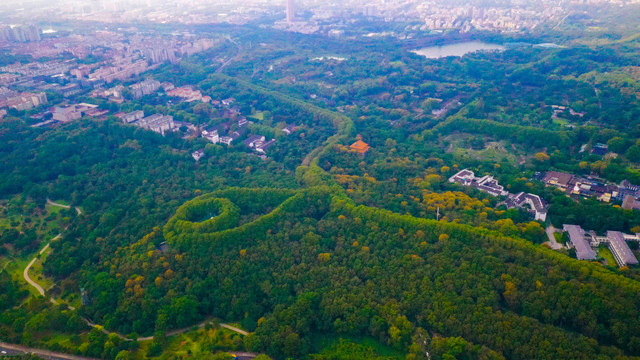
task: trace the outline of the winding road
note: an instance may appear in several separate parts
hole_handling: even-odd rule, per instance
[[[45,296],[45,290],[38,284],[30,278],[28,272],[31,267],[39,258],[39,256],[43,254],[49,248],[51,241],[55,241],[61,237],[61,234],[58,234],[57,236],[51,239],[49,243],[48,242],[42,250],[34,257],[26,267],[23,272],[23,276],[26,281],[40,293],[40,295]],[[57,301],[51,297],[51,301],[55,304],[57,304]]]
[[[92,360],[92,358],[80,357],[72,355],[54,352],[12,344],[0,342],[0,350],[5,351],[9,354],[28,353],[36,354],[46,359],[59,360]],[[30,285],[42,296],[46,296],[45,291],[41,286],[30,278],[29,271],[42,254],[44,254],[50,247],[50,243],[60,238],[63,235],[59,234],[47,243],[29,263],[23,271],[23,276],[25,280]],[[104,333],[108,335],[113,334],[126,341],[132,341],[134,340],[116,332],[111,332],[107,330],[102,326],[94,323],[87,318],[83,318],[87,325],[93,328],[98,328]],[[228,324],[220,322],[219,326],[245,336],[249,334],[248,332]],[[165,336],[171,336],[178,335],[191,330],[194,326],[188,327],[167,332]],[[240,359],[251,359],[259,355],[252,353],[233,353]],[[56,203],[47,198],[47,204],[64,208],[70,209],[70,206]],[[137,341],[149,341],[155,338],[152,336],[137,338]],[[197,328],[203,328],[211,320],[206,320],[195,326]],[[49,299],[53,304],[60,304],[57,300],[50,296]],[[75,207],[76,211],[78,215],[82,214],[81,208]],[[70,310],[76,310],[73,306],[67,304]]]
[[[50,248],[50,243],[60,238],[62,234],[60,234],[51,239],[29,263],[23,271],[23,277],[41,296],[45,296],[45,290],[37,283],[31,279],[28,272],[33,265],[46,250]],[[87,325],[93,328],[99,327],[104,334],[114,334],[120,338],[127,341],[133,341],[133,340],[123,335],[116,332],[111,332],[107,330],[102,326],[94,323],[91,320],[84,318]],[[220,326],[245,336],[248,335],[248,332],[228,324],[224,323],[219,323]],[[194,326],[187,327],[167,332],[165,336],[171,336],[180,334],[191,330]],[[140,341],[146,341],[153,340],[154,336],[149,336],[147,337],[141,337],[136,340]],[[206,320],[195,326],[198,328],[203,328],[211,320]],[[57,300],[50,296],[49,300],[54,304],[60,304]],[[76,310],[72,305],[67,305],[72,310]]]
[[[47,198],[46,200],[47,204],[54,206],[61,207],[66,209],[70,209],[71,207],[70,205],[66,205],[54,202]],[[78,215],[80,215],[82,214],[82,210],[80,208],[76,207],[75,208],[75,209]]]

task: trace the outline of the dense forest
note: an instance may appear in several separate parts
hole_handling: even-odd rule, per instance
[[[237,320],[256,332],[244,341],[250,349],[264,351],[279,358],[300,356],[314,350],[310,339],[315,333],[366,334],[392,346],[412,351],[415,358],[423,358],[424,344],[415,337],[435,338],[452,336],[485,346],[485,356],[515,358],[608,358],[637,353],[640,340],[633,335],[638,327],[637,300],[638,282],[622,278],[593,264],[583,264],[521,240],[465,226],[416,218],[353,204],[340,190],[313,187],[290,196],[291,191],[231,189],[206,195],[183,205],[163,229],[157,229],[87,274],[86,284],[95,298],[86,311],[112,328],[143,333],[185,326],[207,315]],[[210,209],[220,215],[201,222],[195,219]],[[241,219],[274,208],[270,212],[242,225]],[[157,244],[166,240],[170,250],[160,251]]]

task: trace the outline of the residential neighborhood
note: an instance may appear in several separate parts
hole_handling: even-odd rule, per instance
[[[602,202],[623,201],[627,209],[637,208],[635,202],[640,196],[640,187],[625,180],[618,184],[613,184],[604,180],[600,179],[593,175],[585,176],[579,176],[568,173],[555,171],[550,171],[545,174],[538,174],[538,178],[543,181],[546,185],[555,187],[563,191],[569,196],[575,196],[584,198],[595,197]]]

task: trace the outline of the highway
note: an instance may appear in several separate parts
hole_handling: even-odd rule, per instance
[[[50,360],[99,360],[95,358],[90,358],[61,353],[54,352],[35,348],[30,348],[22,346],[0,342],[0,355],[12,355],[29,354],[27,353],[35,354],[45,359]]]
[[[0,356],[8,355],[35,354],[47,360],[99,360],[95,358],[90,358],[55,352],[35,348],[31,348],[17,345],[0,342]],[[236,355],[238,360],[251,360],[258,355],[254,353],[242,352],[229,352],[232,354]]]

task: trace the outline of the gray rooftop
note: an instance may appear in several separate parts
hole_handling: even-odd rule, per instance
[[[632,252],[625,240],[623,233],[616,231],[607,231],[607,237],[609,241],[610,248],[619,266],[624,266],[638,264],[638,260]]]
[[[565,224],[562,228],[569,233],[569,237],[570,241],[576,250],[576,255],[577,259],[582,260],[595,260],[597,256],[595,252],[591,247],[584,230],[580,226],[576,225],[569,225]]]

